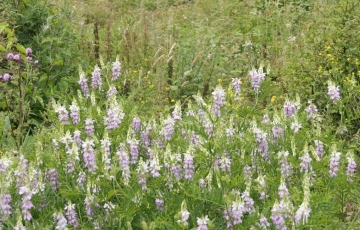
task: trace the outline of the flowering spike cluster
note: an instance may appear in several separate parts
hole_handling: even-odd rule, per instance
[[[259,93],[260,86],[264,79],[265,79],[266,73],[263,72],[261,67],[260,66],[259,70],[253,70],[249,71],[249,74],[251,78],[251,84],[255,92],[255,93]]]
[[[129,167],[130,162],[129,157],[125,149],[125,146],[121,144],[116,154],[118,157],[119,165],[122,172],[122,177],[124,181],[125,184],[127,185],[129,181],[130,177],[130,165]]]
[[[313,118],[318,111],[317,106],[315,105],[310,101],[309,100],[309,104],[307,108],[305,108],[305,112],[307,113],[307,118]]]
[[[147,190],[146,179],[148,172],[148,163],[144,161],[141,159],[139,162],[138,169],[137,167],[138,177],[138,184],[142,186],[142,190]]]
[[[340,91],[339,86],[335,86],[335,84],[333,82],[329,81],[328,91],[327,93],[330,98],[333,102],[334,103],[335,103],[341,99],[340,95]]]
[[[184,156],[184,178],[188,180],[191,180],[193,177],[194,173],[194,169],[193,156],[191,154],[187,153],[185,153]]]
[[[205,217],[201,218],[197,217],[197,223],[198,225],[197,230],[208,230],[207,224],[209,220],[208,216],[206,215]]]
[[[288,117],[293,117],[294,115],[297,111],[296,104],[292,102],[287,100],[284,104],[283,106],[284,112],[287,118]]]
[[[65,209],[66,213],[65,213],[68,223],[68,224],[73,226],[73,228],[78,228],[79,226],[79,224],[76,215],[77,217],[77,214],[75,210],[75,204],[73,204],[69,201],[68,205],[65,205],[64,211]]]
[[[92,83],[91,85],[93,89],[101,89],[102,83],[101,75],[101,71],[99,67],[95,65],[94,70],[92,74]]]
[[[58,172],[57,173],[56,169],[53,168],[51,169],[47,172],[47,177],[50,182],[52,186],[52,190],[56,190],[59,189]]]
[[[90,93],[89,88],[87,83],[88,79],[85,77],[84,73],[80,71],[80,78],[78,82],[79,86],[80,84],[81,90],[83,93],[85,97],[89,97],[90,95]]]
[[[337,175],[337,173],[340,162],[341,153],[339,152],[333,151],[335,152],[332,152],[330,161],[329,165],[330,169],[329,171],[330,177],[336,177]]]
[[[114,81],[118,79],[118,78],[121,74],[121,64],[117,59],[114,63],[113,61],[112,68],[112,76],[111,80]]]
[[[56,213],[55,212],[53,216],[56,222],[56,224],[55,229],[58,230],[67,230],[67,221],[63,214],[60,212]]]
[[[107,125],[107,129],[109,130],[113,130],[117,128],[118,128],[122,121],[125,116],[125,115],[121,110],[119,106],[120,105],[114,104],[107,109],[107,116],[105,119],[105,121]]]
[[[213,106],[213,111],[215,115],[219,117],[221,114],[220,110],[221,106],[225,105],[225,92],[221,86],[222,85],[218,85],[214,91],[212,93],[214,103]]]
[[[347,168],[346,175],[347,173],[348,180],[349,182],[353,182],[353,181],[352,177],[353,178],[355,174],[357,165],[354,159],[354,154],[352,152],[348,152],[346,156],[347,156],[348,163]]]
[[[241,80],[238,78],[232,78],[232,85],[235,91],[235,95],[241,94],[240,93],[241,89]]]
[[[22,195],[22,211],[23,219],[26,221],[30,221],[32,218],[32,216],[29,210],[34,207],[33,203],[31,201],[32,196],[33,192],[26,186],[21,186],[19,190],[19,194]]]
[[[94,132],[95,131],[94,126],[94,120],[90,118],[86,118],[85,121],[85,132],[88,137],[90,137]]]
[[[55,112],[58,113],[58,117],[59,121],[65,124],[66,124],[70,123],[68,122],[69,118],[69,114],[65,107],[63,106],[59,106],[57,107]]]
[[[87,139],[87,140],[83,142],[82,146],[83,152],[83,156],[84,162],[85,167],[87,167],[88,171],[91,172],[95,171],[97,167],[96,165],[96,161],[95,152],[93,147],[95,146],[94,141],[92,140]]]
[[[80,120],[80,109],[77,105],[76,101],[74,101],[73,101],[71,106],[70,104],[70,117],[72,118],[73,124],[79,124]]]

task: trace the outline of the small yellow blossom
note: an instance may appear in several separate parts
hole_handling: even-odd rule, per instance
[[[174,103],[175,101],[175,99],[171,99],[171,102]]]
[[[222,83],[222,78],[220,78],[216,81],[218,81],[218,83]]]
[[[271,103],[274,103],[276,99],[276,96],[272,96],[271,101]]]

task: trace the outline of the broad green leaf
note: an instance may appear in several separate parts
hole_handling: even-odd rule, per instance
[[[25,54],[26,52],[26,51],[25,47],[19,44],[16,45],[17,50]]]
[[[0,51],[5,52],[7,52],[7,50],[4,46],[0,45]]]

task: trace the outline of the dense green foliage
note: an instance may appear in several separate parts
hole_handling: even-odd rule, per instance
[[[357,163],[359,158],[360,124],[360,17],[360,2],[353,0],[300,0],[296,1],[248,0],[125,0],[121,1],[31,0],[7,0],[0,7],[0,128],[0,228],[7,229],[24,226],[28,229],[61,229],[70,228],[91,229],[205,229],[225,229],[232,225],[234,229],[325,229],[360,229],[359,215],[360,195]]]

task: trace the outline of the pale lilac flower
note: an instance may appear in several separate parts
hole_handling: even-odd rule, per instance
[[[141,122],[140,118],[136,117],[134,117],[132,121],[132,126],[135,132],[136,132],[140,131],[141,123]]]
[[[300,166],[300,172],[307,172],[312,170],[312,168],[310,164],[312,160],[309,154],[307,153],[309,152],[305,152],[305,153],[301,158],[300,156],[301,161]]]
[[[164,123],[164,128],[163,126],[162,134],[164,138],[166,141],[170,141],[174,132],[174,130],[175,120],[171,117],[170,116],[166,119],[165,119],[163,123]]]
[[[187,153],[185,154],[184,155],[184,178],[188,180],[191,180],[194,174],[194,169],[193,156]]]
[[[87,176],[86,178],[86,173],[84,172],[80,172],[78,176],[77,182],[79,186],[79,187],[84,188],[84,181],[85,183]]]
[[[32,57],[28,56],[26,57],[26,61],[30,62],[31,60],[32,62]]]
[[[81,73],[80,75],[80,78],[78,82],[80,85],[82,91],[85,97],[88,97],[90,94],[87,82],[88,79],[84,77]]]
[[[286,117],[293,117],[294,115],[297,111],[297,109],[295,103],[288,101],[286,101],[284,105],[283,106],[283,107]]]
[[[254,127],[253,131],[255,135],[255,140],[258,145],[257,151],[261,153],[262,153],[262,157],[267,160],[269,159],[269,152],[267,138],[267,133],[260,130],[261,129],[255,128]]]
[[[85,121],[85,132],[88,137],[90,137],[94,132],[95,131],[94,126],[94,120],[90,118],[86,118]]]
[[[205,180],[202,178],[200,179],[199,180],[199,186],[202,188],[204,188],[206,184]]]
[[[317,107],[315,106],[317,105],[315,105],[309,101],[309,105],[306,109],[305,107],[305,111],[307,114],[307,118],[313,118],[318,111]]]
[[[220,116],[221,115],[220,108],[221,106],[225,105],[225,92],[219,84],[214,91],[215,92],[212,92],[214,104],[213,105],[213,111],[216,116]]]
[[[337,176],[338,166],[339,168],[341,153],[339,152],[334,152],[336,151],[332,152],[330,161],[329,165],[330,169],[329,171],[330,177],[334,177]]]
[[[13,57],[13,60],[17,62],[20,62],[21,60],[21,56],[19,54],[15,54]]]
[[[221,170],[225,173],[230,173],[231,169],[231,161],[230,157],[226,156],[228,155],[223,154],[219,161],[220,167]]]
[[[348,154],[347,152],[347,158],[348,162],[346,174],[347,174],[348,180],[349,182],[353,182],[353,181],[352,177],[353,178],[355,174],[357,165],[354,159],[354,158],[353,154],[349,152]]]
[[[118,61],[114,62],[113,61],[112,68],[112,76],[111,80],[114,81],[121,75],[121,63]]]
[[[335,86],[334,83],[330,82],[328,88],[328,93],[327,93],[330,98],[334,103],[339,100],[341,99],[339,90],[340,92],[339,86]]]
[[[286,181],[282,180],[280,185],[278,189],[278,194],[281,199],[283,199],[289,196],[290,195],[285,182]]]
[[[291,123],[291,127],[290,127],[293,131],[295,134],[299,132],[299,131],[302,127],[302,125],[296,121]]]
[[[282,152],[281,151],[277,153],[280,163],[280,168],[281,174],[285,177],[291,176],[292,172],[291,168],[292,169],[291,165],[287,160],[289,153],[288,151]]]
[[[244,213],[248,213],[250,214],[254,212],[255,210],[254,205],[254,201],[250,196],[250,194],[248,190],[245,190],[241,195],[241,197],[243,201],[243,209]]]
[[[131,157],[131,164],[136,164],[138,160],[139,154],[139,141],[135,139],[132,139],[128,140],[128,141]]]
[[[65,230],[69,229],[67,227],[67,221],[63,214],[60,212],[53,214],[55,221],[56,219],[56,224],[55,229],[58,230]]]
[[[11,75],[7,73],[5,73],[2,77],[2,81],[7,82],[11,80]]]
[[[105,119],[105,120],[107,124],[107,129],[109,130],[113,130],[117,128],[118,128],[122,121],[125,116],[125,114],[121,111],[119,106],[117,105],[113,105],[111,108],[107,109],[107,116]]]
[[[32,56],[32,52],[33,52],[31,48],[26,48],[26,56]]]
[[[77,214],[75,210],[75,204],[73,204],[69,201],[68,205],[66,205],[64,209],[65,209],[66,213],[65,214],[68,221],[69,225],[71,225],[75,228],[78,228],[79,226],[79,224],[76,216]]]
[[[232,78],[232,85],[235,91],[235,95],[238,95],[240,93],[241,87],[241,80],[238,78]]]
[[[262,122],[264,124],[269,124],[271,121],[268,115],[269,114],[264,114]]]
[[[14,54],[12,53],[8,53],[6,59],[9,61],[13,60],[14,56]]]
[[[256,224],[261,230],[269,229],[267,228],[270,227],[270,224],[265,216],[262,214],[259,220]]]
[[[251,84],[256,94],[257,92],[258,94],[260,87],[260,86],[264,79],[265,79],[266,73],[263,73],[260,69],[259,73],[257,70],[252,70],[248,72],[251,78]]]
[[[93,216],[95,212],[93,207],[96,205],[94,199],[95,198],[94,195],[87,194],[85,199],[84,201],[86,213],[88,217],[89,217]]]
[[[95,65],[94,70],[92,74],[92,83],[91,85],[93,89],[98,89],[96,88],[100,89],[102,84],[101,74],[100,69],[97,65],[96,67]]]
[[[310,214],[311,210],[309,206],[309,202],[306,201],[302,203],[299,208],[296,212],[294,217],[296,225],[297,224],[299,224],[301,220],[303,224],[308,222],[308,218]]]
[[[190,215],[191,214],[187,211],[189,210],[184,209],[186,210],[182,210],[180,213],[181,219],[176,221],[179,223],[181,223],[185,226],[189,225],[188,224],[188,222],[187,221]]]
[[[5,216],[10,216],[12,214],[11,209],[10,203],[12,199],[10,194],[0,194],[0,216],[1,216],[0,220],[5,218],[3,217]]]
[[[83,146],[82,145],[82,141],[83,142],[80,137],[81,133],[81,131],[77,130],[75,130],[73,135],[73,139],[78,146],[79,147]]]
[[[127,184],[131,175],[130,174],[130,168],[129,163],[130,165],[130,160],[128,155],[126,151],[125,152],[125,147],[122,145],[121,144],[116,154],[118,157],[118,158],[120,169],[122,172],[122,177],[123,179],[125,184]]]
[[[34,207],[33,203],[31,202],[32,194],[33,194],[31,190],[26,186],[21,186],[19,190],[19,194],[22,195],[22,211],[23,219],[26,221],[30,221],[32,218],[32,216],[29,210]]]
[[[280,139],[284,139],[284,130],[278,126],[274,126],[272,129],[272,132],[275,143],[276,142]]]
[[[40,61],[36,60],[34,62],[34,68],[38,68],[39,66],[39,62]]]
[[[163,211],[164,209],[164,200],[162,199],[156,198],[155,202],[156,208],[156,210]]]
[[[156,155],[151,159],[150,160],[149,170],[153,178],[159,177],[160,176],[160,172],[159,172],[162,167],[159,162],[157,155]]]
[[[106,94],[107,99],[108,98],[117,94],[118,92],[115,86],[111,86],[110,88],[109,86],[109,89]]]
[[[77,105],[73,100],[72,105],[70,105],[70,117],[72,118],[73,124],[79,124],[80,120],[80,109]]]
[[[324,147],[323,142],[319,141],[320,140],[315,140],[314,142],[316,147],[315,152],[316,150],[316,153],[320,159],[322,159],[324,152]]]
[[[58,117],[59,121],[65,124],[66,124],[70,123],[68,122],[69,116],[68,112],[64,106],[58,106],[56,110],[56,113],[58,113]]]
[[[57,173],[56,169],[53,168],[49,170],[46,175],[48,180],[49,180],[51,185],[52,185],[52,190],[56,190],[59,189],[58,172]]]
[[[104,169],[106,170],[110,170],[111,168],[111,164],[110,166],[111,160],[111,142],[108,136],[106,135],[101,141],[100,139],[101,147],[101,148],[103,152],[103,157]]]
[[[266,199],[268,196],[266,194],[267,186],[266,188],[265,176],[259,175],[257,179],[255,180],[257,183],[258,184],[257,187],[256,187],[260,195],[260,198],[258,199],[262,200]]]
[[[139,163],[137,170],[138,174],[138,184],[142,186],[142,190],[147,190],[146,179],[148,172],[148,163],[143,161],[144,160],[140,160]]]
[[[208,230],[207,224],[209,220],[208,216],[206,215],[205,217],[201,218],[198,217],[197,219],[197,223],[198,225],[197,230]]]
[[[89,170],[87,171],[91,172],[95,171],[97,167],[96,164],[96,158],[94,148],[93,148],[95,145],[93,140],[88,140],[87,138],[87,140],[83,142],[82,146],[83,152],[84,166]]]

